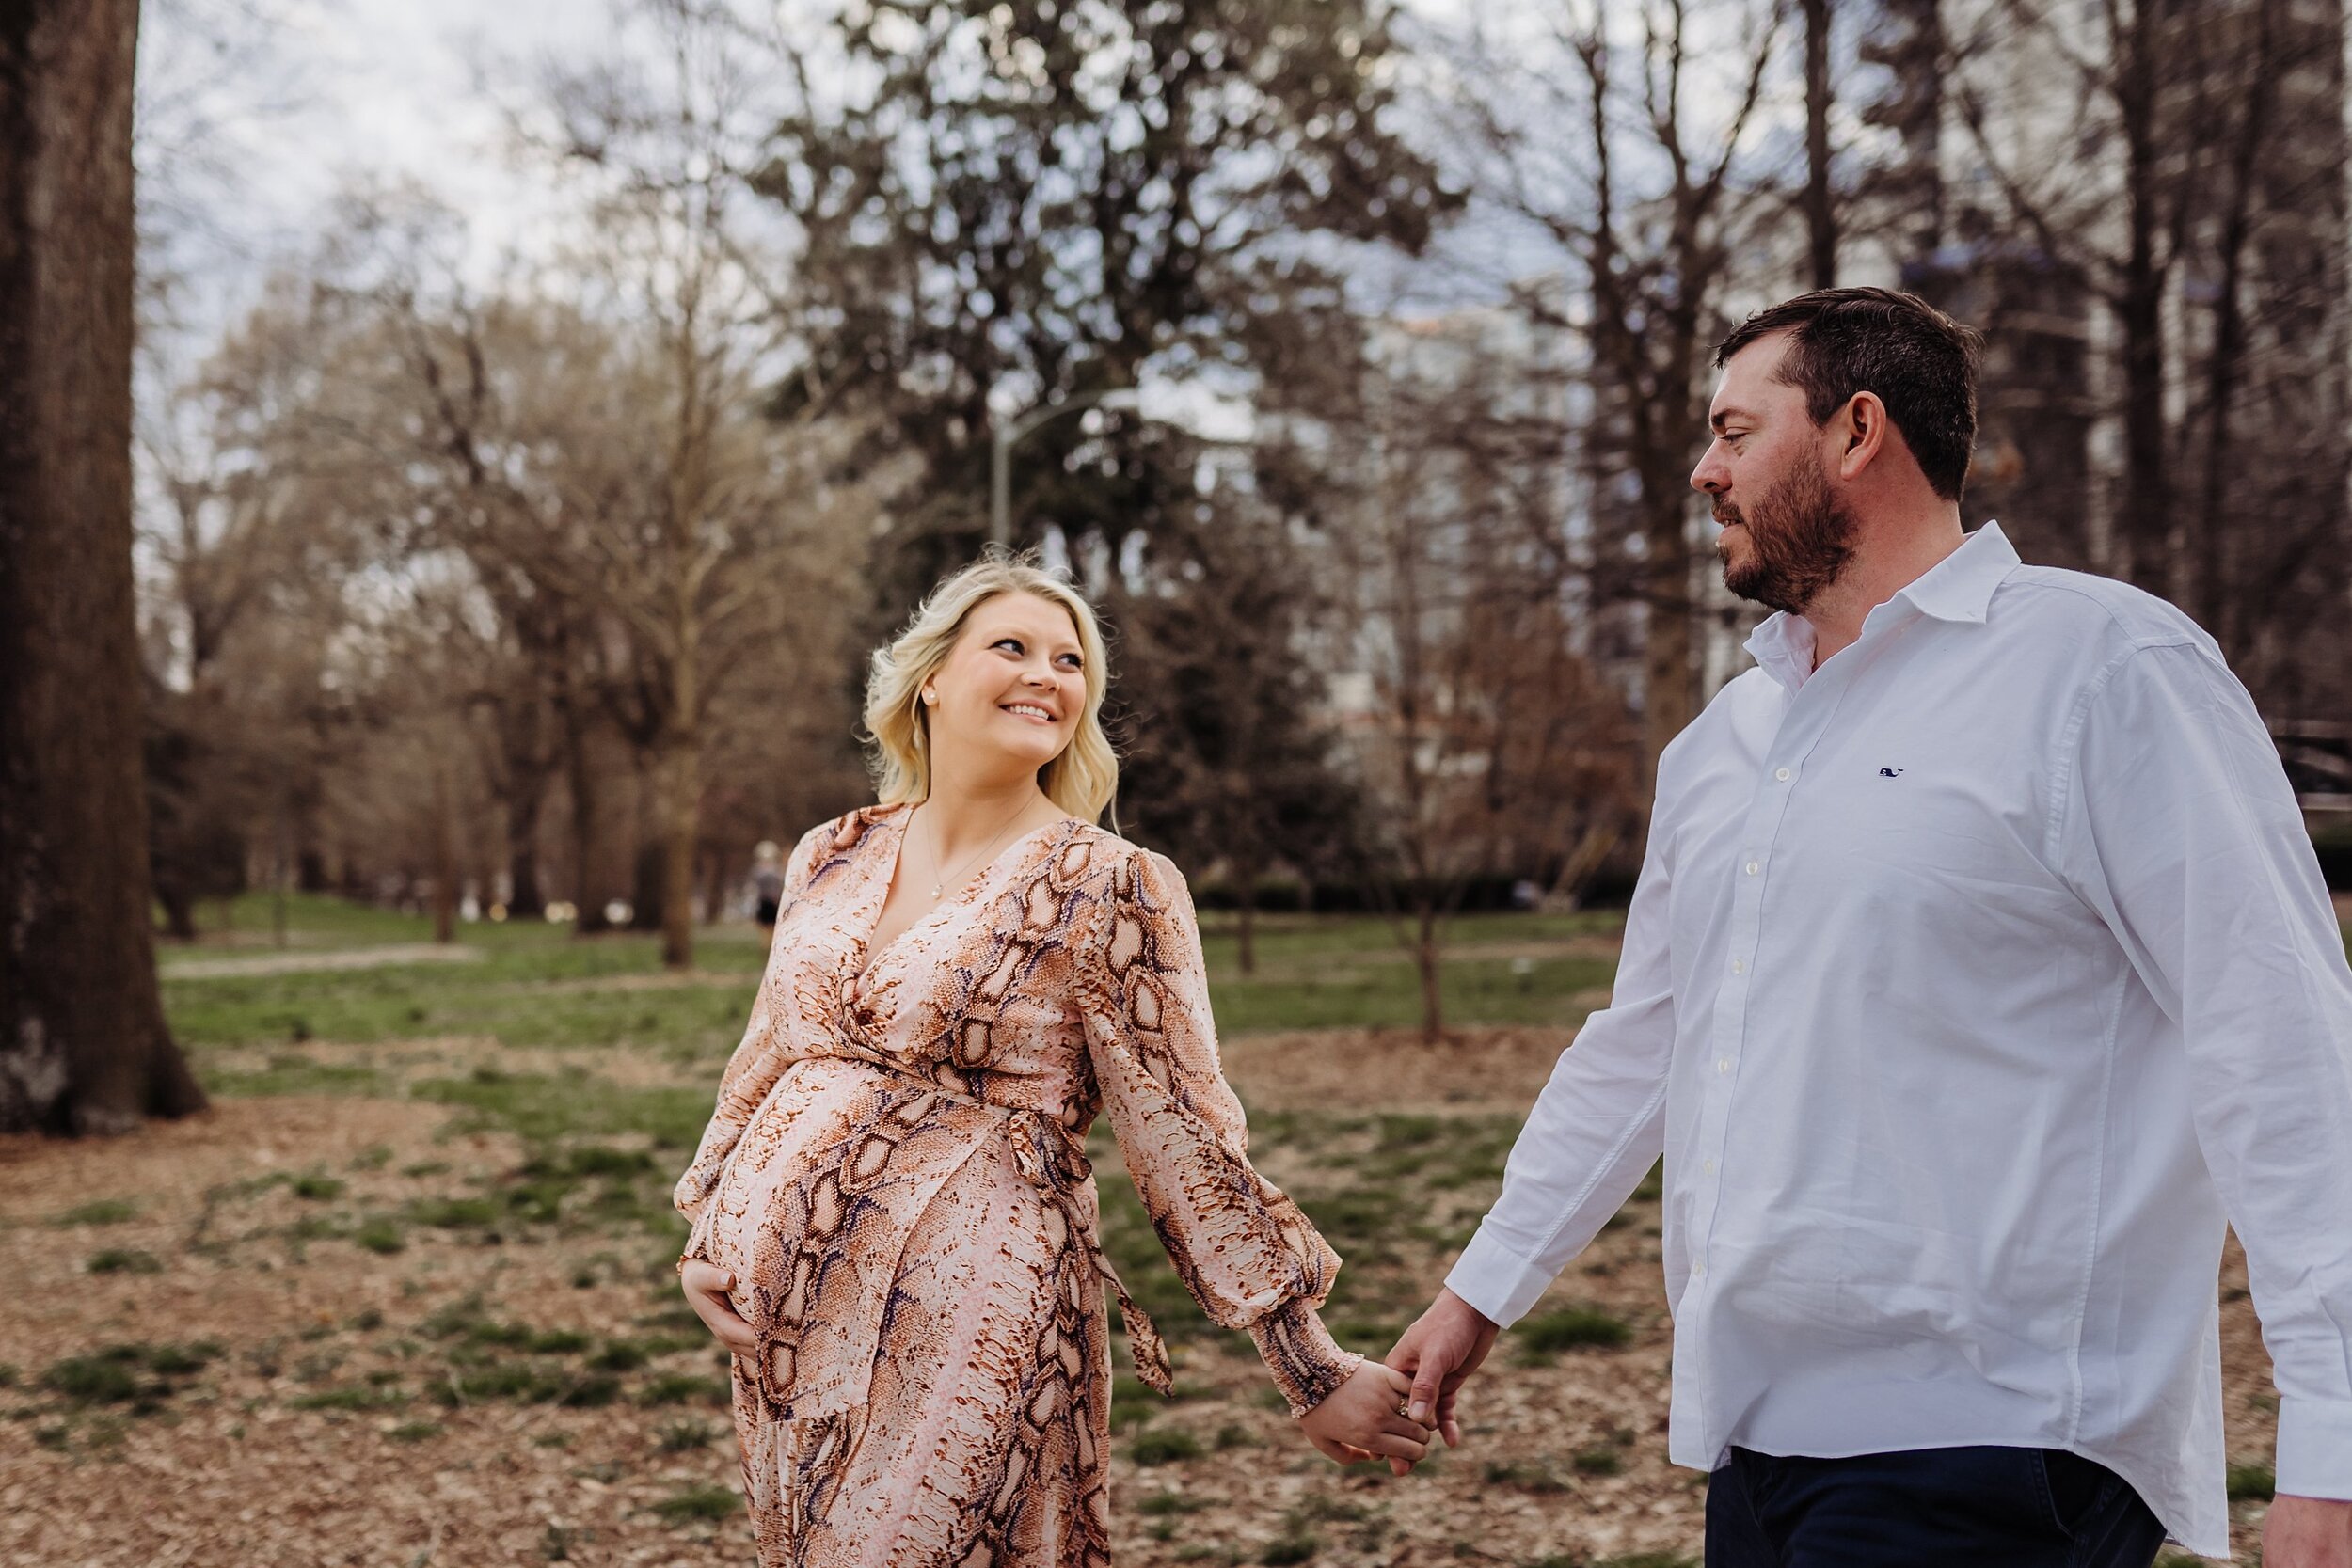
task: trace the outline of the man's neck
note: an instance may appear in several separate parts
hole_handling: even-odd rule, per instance
[[[1881,519],[1857,541],[1854,555],[1835,581],[1800,612],[1815,632],[1814,669],[1857,641],[1867,614],[1947,559],[1964,542],[1956,502],[1939,502],[1935,511],[1916,516]]]

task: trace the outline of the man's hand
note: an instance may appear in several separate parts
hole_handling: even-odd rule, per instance
[[[1435,1426],[1449,1447],[1459,1447],[1462,1433],[1455,1414],[1455,1397],[1461,1385],[1487,1355],[1501,1328],[1447,1288],[1415,1323],[1409,1327],[1386,1358],[1389,1366],[1412,1377],[1408,1415],[1413,1421]],[[1409,1466],[1392,1463],[1392,1469],[1401,1476]]]
[[[2265,1568],[2352,1568],[2352,1502],[2283,1495],[2275,1497],[2266,1517],[2262,1556]]]
[[[750,1323],[735,1311],[727,1293],[734,1282],[732,1274],[698,1259],[685,1262],[680,1271],[681,1287],[691,1308],[709,1330],[732,1354],[755,1357],[758,1353],[757,1338]]]

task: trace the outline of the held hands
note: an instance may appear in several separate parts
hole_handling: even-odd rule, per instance
[[[704,1260],[689,1259],[680,1268],[681,1288],[691,1307],[714,1336],[730,1351],[740,1355],[755,1356],[758,1354],[756,1338],[750,1324],[733,1307],[727,1293],[734,1282],[732,1274]]]
[[[1428,1309],[1407,1330],[1386,1358],[1391,1369],[1411,1377],[1408,1415],[1412,1420],[1433,1426],[1450,1448],[1461,1445],[1461,1432],[1454,1406],[1458,1388],[1487,1356],[1501,1328],[1449,1289],[1443,1289]],[[1409,1471],[1410,1464],[1392,1461],[1391,1469],[1400,1476]]]
[[[1410,1420],[1400,1413],[1410,1392],[1409,1380],[1379,1363],[1367,1360],[1343,1383],[1299,1419],[1300,1426],[1319,1451],[1342,1465],[1386,1458],[1401,1475],[1424,1455],[1434,1433],[1427,1425]]]

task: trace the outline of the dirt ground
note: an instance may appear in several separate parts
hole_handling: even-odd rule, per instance
[[[545,1563],[719,1565],[750,1561],[713,1354],[663,1284],[675,1244],[642,1212],[666,1183],[670,1161],[605,1150],[598,1164],[549,1175],[514,1137],[469,1131],[452,1108],[396,1099],[228,1100],[203,1117],[103,1145],[0,1139],[0,1568],[293,1568],[309,1563],[405,1568]],[[1120,1560],[1126,1563],[1506,1564],[1526,1568],[1696,1559],[1702,1480],[1664,1463],[1668,1347],[1653,1209],[1605,1233],[1553,1294],[1627,1323],[1628,1342],[1523,1363],[1508,1338],[1465,1401],[1470,1443],[1406,1480],[1333,1469],[1295,1435],[1238,1336],[1181,1343],[1180,1400],[1121,1426],[1114,1479]],[[1436,1142],[1525,1109],[1565,1041],[1555,1031],[1482,1028],[1433,1051],[1409,1035],[1358,1032],[1244,1037],[1230,1044],[1228,1069],[1255,1115],[1438,1116]],[[2268,1455],[2267,1373],[2233,1247],[2223,1285],[2233,1451]],[[1437,1286],[1445,1253],[1418,1233],[1457,1227],[1491,1196],[1482,1190],[1438,1199],[1391,1265]],[[550,1181],[552,1222],[521,1225],[468,1196],[529,1191]],[[1260,1142],[1276,1180],[1303,1180],[1311,1156]],[[367,1217],[405,1215],[395,1235]]]

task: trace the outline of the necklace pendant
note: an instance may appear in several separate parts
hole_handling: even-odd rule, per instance
[[[936,901],[942,895],[942,886],[936,883],[931,886],[930,896]]]

